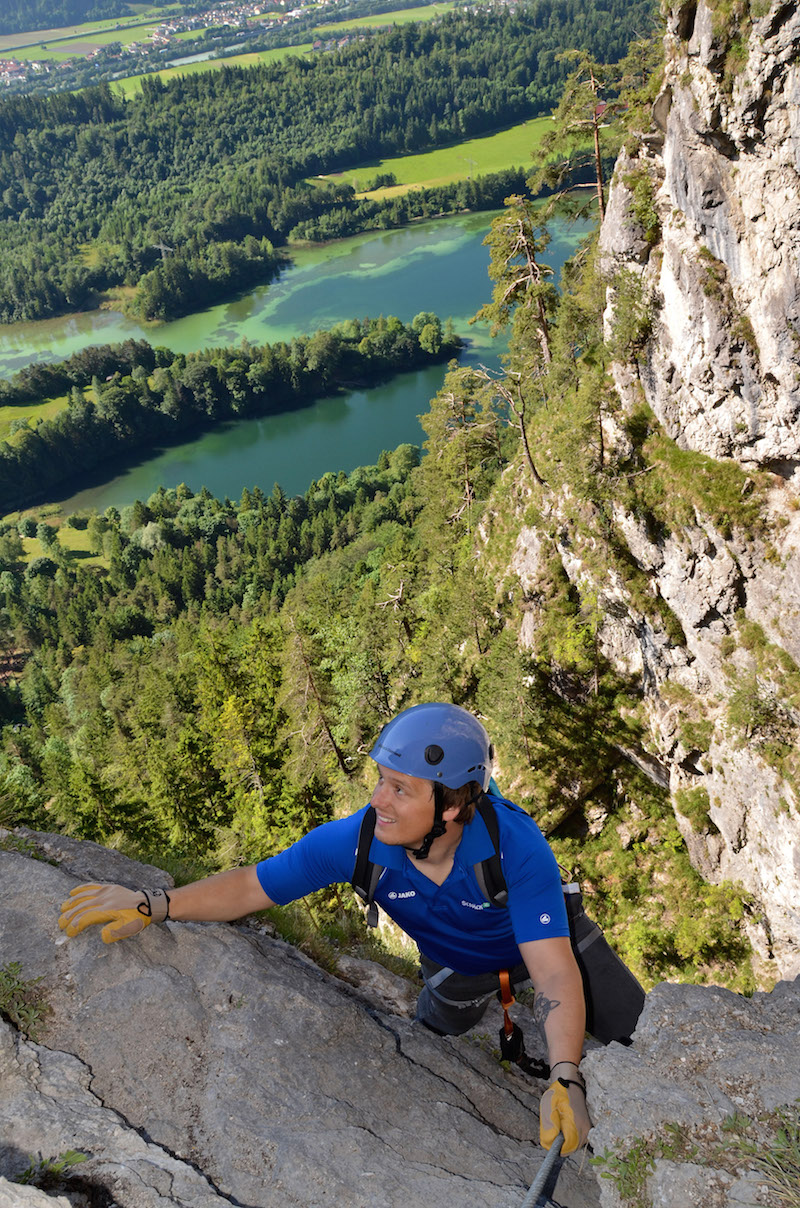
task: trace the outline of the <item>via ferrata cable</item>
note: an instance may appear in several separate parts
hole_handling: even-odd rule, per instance
[[[541,1195],[550,1173],[561,1151],[564,1139],[563,1134],[559,1133],[554,1140],[520,1208],[535,1208]]]

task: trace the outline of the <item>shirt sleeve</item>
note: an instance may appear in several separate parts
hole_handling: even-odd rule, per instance
[[[365,808],[354,815],[326,823],[314,829],[286,850],[257,864],[257,875],[263,891],[277,904],[283,905],[334,883],[349,882],[353,873],[359,831]]]
[[[525,825],[524,842],[519,835],[513,836],[514,841],[503,844],[503,866],[508,887],[508,905],[515,939],[518,944],[540,939],[569,936],[569,926],[558,864],[546,840],[533,820],[529,818]]]

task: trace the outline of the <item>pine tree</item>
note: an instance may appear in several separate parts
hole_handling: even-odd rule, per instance
[[[575,175],[588,169],[593,178],[590,186],[594,191],[599,221],[605,217],[605,178],[603,158],[616,152],[614,143],[618,136],[614,126],[621,109],[621,102],[613,96],[615,86],[611,68],[597,63],[586,51],[569,50],[558,56],[560,61],[575,62],[576,66],[566,80],[559,104],[553,115],[553,129],[545,135],[533,156],[536,169],[528,184],[535,196],[545,189],[558,195],[559,201],[563,201],[565,192],[576,188]]]

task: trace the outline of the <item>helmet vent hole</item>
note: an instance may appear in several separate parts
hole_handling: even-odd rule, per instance
[[[433,744],[426,747],[424,754],[425,759],[427,763],[434,766],[440,763],[444,757],[444,750],[437,744]]]

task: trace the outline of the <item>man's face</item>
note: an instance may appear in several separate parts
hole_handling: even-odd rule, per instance
[[[370,801],[376,812],[375,837],[386,844],[417,848],[432,826],[434,818],[433,786],[431,781],[396,771],[378,764],[379,779]]]

